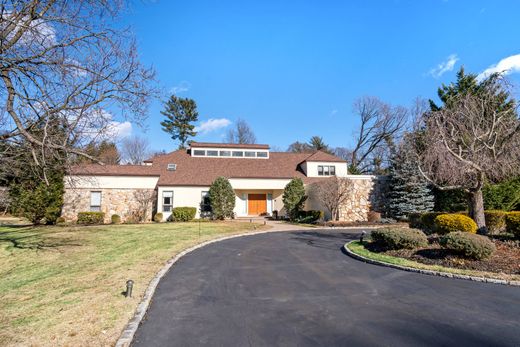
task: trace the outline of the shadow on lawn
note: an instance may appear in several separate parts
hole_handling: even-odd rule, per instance
[[[31,227],[11,226],[9,227],[3,227],[0,231],[0,244],[7,244],[7,248],[25,249],[34,250],[55,249],[59,249],[59,247],[70,246],[81,246],[77,239],[73,239],[54,236],[51,235],[58,233],[56,231],[37,229]]]

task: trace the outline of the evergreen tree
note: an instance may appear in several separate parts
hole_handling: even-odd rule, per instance
[[[195,136],[196,134],[194,122],[198,121],[198,115],[196,103],[193,99],[186,98],[182,98],[172,95],[165,105],[165,109],[161,112],[166,118],[162,123],[161,121],[162,130],[170,134],[173,140],[179,140],[179,149],[185,148],[189,137]]]
[[[285,187],[282,199],[285,208],[291,220],[295,220],[298,216],[298,212],[302,210],[304,204],[307,198],[305,194],[305,190],[303,182],[300,178],[293,178]]]
[[[235,205],[235,194],[233,189],[228,179],[224,177],[218,177],[212,184],[209,190],[209,195],[210,203],[212,210],[213,217],[216,219],[223,220],[226,218],[233,218],[233,212]]]
[[[401,220],[407,219],[410,213],[419,212],[419,213],[432,211],[434,206],[434,197],[428,183],[424,180],[419,171],[417,163],[407,149],[410,147],[406,145],[407,138],[405,137],[403,143],[398,150],[392,157],[389,170],[390,186],[390,190],[388,196],[388,213],[394,218]]]

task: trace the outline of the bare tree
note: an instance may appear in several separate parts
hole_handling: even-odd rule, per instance
[[[432,112],[423,114],[418,123],[417,137],[415,147],[421,172],[426,179],[441,190],[462,189],[468,194],[469,212],[482,233],[486,233],[482,189],[486,181],[498,182],[508,177],[520,174],[520,126],[515,103],[513,107],[501,107],[503,100],[496,94],[506,88],[502,80],[494,76],[478,94],[462,93],[450,97],[449,106]]]
[[[107,135],[113,135],[117,125],[111,113],[120,110],[123,117],[138,124],[144,120],[148,97],[153,93],[149,83],[153,78],[153,72],[140,65],[134,39],[127,29],[118,29],[115,20],[122,9],[122,1],[99,1],[81,0],[75,1],[55,0],[43,1],[39,0],[17,1],[0,0],[0,78],[3,84],[0,88],[1,103],[6,112],[0,114],[0,141],[16,145],[23,141],[27,142],[32,158],[33,164],[41,170],[43,180],[47,180],[45,172],[50,166],[48,158],[57,156],[69,160],[79,155],[94,160],[98,160],[81,150],[88,142]],[[50,132],[52,127],[60,130]]]
[[[354,111],[360,116],[360,125],[355,137],[356,141],[355,145],[351,151],[350,164],[350,169],[352,173],[368,173],[381,162],[387,158],[380,157],[385,151],[394,141],[394,139],[403,129],[407,121],[408,109],[398,106],[392,106],[383,102],[379,99],[375,97],[362,97],[354,102]]]
[[[125,138],[122,142],[121,149],[124,163],[137,165],[141,164],[150,156],[149,143],[147,139],[142,137],[136,136]]]
[[[227,143],[244,144],[256,144],[256,137],[253,131],[247,123],[244,120],[240,119],[236,122],[236,126],[234,128],[230,129],[227,135]]]
[[[351,179],[334,176],[315,183],[311,185],[310,193],[327,208],[331,215],[332,221],[337,221],[339,217],[339,209],[348,199],[351,195],[353,184]]]
[[[151,207],[155,197],[154,191],[145,189],[139,189],[133,192],[134,198],[137,202],[137,209],[133,210],[131,217],[135,222],[141,222],[146,221],[148,216],[148,212]]]

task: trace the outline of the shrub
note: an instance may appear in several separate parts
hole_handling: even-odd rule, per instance
[[[507,232],[514,234],[517,238],[520,238],[520,214],[519,210],[514,212],[510,212],[506,215],[505,219],[506,223],[506,228]]]
[[[469,217],[459,214],[444,214],[436,217],[434,221],[435,225],[435,232],[442,234],[446,234],[459,231],[464,232],[471,233],[475,234],[478,228],[476,223]]]
[[[420,218],[421,230],[426,233],[429,234],[436,232],[435,218],[438,216],[445,214],[446,213],[440,212],[429,212],[422,214]]]
[[[121,217],[119,215],[115,214],[111,216],[111,223],[114,224],[120,224],[121,222]]]
[[[381,221],[381,213],[374,211],[369,211],[367,214],[367,221],[371,223],[377,223]]]
[[[212,184],[209,190],[209,196],[212,212],[215,219],[223,220],[226,218],[233,218],[234,214],[233,212],[235,205],[235,193],[228,179],[224,177],[218,177]]]
[[[297,220],[299,211],[301,211],[305,202],[307,198],[305,194],[305,188],[303,182],[300,178],[294,178],[285,186],[284,191],[282,198],[283,203],[288,215],[292,221]]]
[[[155,214],[153,219],[155,223],[156,222],[159,223],[163,221],[163,214],[159,212]]]
[[[492,234],[496,234],[501,232],[505,230],[506,222],[506,217],[507,213],[505,211],[495,210],[489,210],[484,212],[486,225],[491,235]]]
[[[375,242],[388,249],[412,249],[427,246],[428,242],[426,235],[421,231],[416,229],[396,228],[382,228],[371,231],[371,239]]]
[[[105,216],[104,212],[79,212],[78,215],[77,223],[80,224],[103,224],[104,222],[104,216]]]
[[[297,221],[300,223],[313,223],[319,220],[323,220],[324,218],[324,212],[319,210],[310,210],[308,211],[299,211],[298,214]]]
[[[196,214],[197,209],[194,207],[176,207],[172,209],[171,219],[172,221],[181,222],[185,222],[193,220]]]
[[[55,222],[58,225],[67,223],[66,222],[66,221],[64,217],[58,217]]]
[[[422,229],[421,216],[422,218],[423,213],[413,212],[415,213],[410,213],[408,216],[408,223],[410,228]]]
[[[460,253],[469,258],[480,260],[488,257],[495,251],[495,246],[491,240],[487,237],[466,232],[462,232],[458,231],[449,233],[440,239],[440,244],[447,249]]]

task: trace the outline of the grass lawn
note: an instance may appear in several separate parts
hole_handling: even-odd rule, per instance
[[[254,229],[255,224],[232,222],[201,222],[199,235],[199,222],[128,225],[45,227],[0,226],[0,327],[0,345],[41,346],[108,346],[114,344],[124,326],[131,317],[150,280],[166,261],[180,251],[203,241],[225,235]],[[126,280],[131,278],[135,281],[133,298],[126,298],[120,293],[124,292]]]
[[[424,264],[407,259],[373,252],[367,249],[358,240],[347,244],[348,249],[353,252],[366,258],[391,264],[414,268],[426,270],[430,270],[450,273],[455,274],[500,279],[515,281],[520,281],[520,275],[512,275],[500,273],[496,273],[454,268],[435,265]]]

